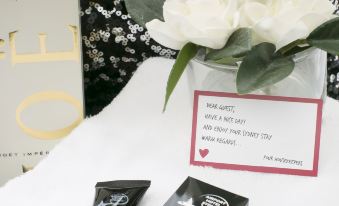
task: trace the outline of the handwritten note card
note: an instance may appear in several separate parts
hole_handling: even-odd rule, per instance
[[[223,169],[245,170],[259,172],[275,173],[308,176],[317,176],[318,172],[318,167],[322,110],[322,101],[317,99],[311,99],[254,95],[240,95],[228,93],[195,91],[191,152],[191,165],[208,166]]]

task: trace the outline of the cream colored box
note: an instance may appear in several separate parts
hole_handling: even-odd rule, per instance
[[[80,21],[79,12],[79,1],[73,0],[1,0],[0,9],[0,118],[0,185],[4,184],[7,180],[23,173],[24,168],[34,167],[42,158],[46,157],[51,149],[75,127],[83,120],[83,93],[81,56],[79,26]]]

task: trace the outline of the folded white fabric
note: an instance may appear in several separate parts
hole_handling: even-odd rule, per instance
[[[188,87],[186,73],[182,78],[171,99],[166,113],[162,114],[162,109],[168,75],[174,62],[166,59],[154,58],[143,63],[122,93],[99,115],[86,120],[67,138],[63,141],[32,171],[20,177],[13,179],[0,189],[0,206],[72,206],[76,205],[89,206],[93,204],[95,187],[96,182],[127,179],[147,179],[153,182],[139,206],[162,206],[188,175],[197,178],[222,188],[249,198],[251,206],[302,206],[337,205],[337,196],[339,189],[339,140],[336,129],[339,124],[339,104],[332,100],[328,99],[325,105],[325,110],[331,110],[331,114],[325,112],[321,146],[319,177],[305,177],[223,170],[191,166],[189,164],[190,137],[191,129],[192,109],[190,92]]]

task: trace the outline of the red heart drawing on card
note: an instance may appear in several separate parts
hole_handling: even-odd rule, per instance
[[[209,154],[209,150],[207,149],[200,149],[199,152],[202,158],[204,158]]]

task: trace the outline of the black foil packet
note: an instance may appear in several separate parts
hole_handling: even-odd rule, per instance
[[[179,188],[170,198],[163,206],[248,206],[249,202],[249,199],[229,192],[211,185],[198,180],[191,177],[188,177],[185,181]]]
[[[119,180],[121,181],[102,182],[96,183],[96,192],[94,206],[136,206],[147,190],[150,186],[151,182],[144,180]]]

